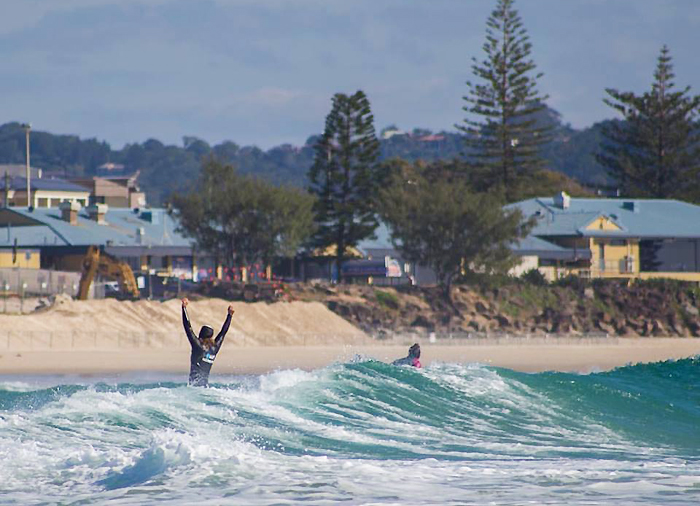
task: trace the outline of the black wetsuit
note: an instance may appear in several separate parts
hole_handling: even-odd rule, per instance
[[[418,357],[411,354],[407,355],[409,356],[399,359],[392,362],[392,365],[398,366],[402,366],[406,365],[411,366],[418,368],[421,368],[421,364]]]
[[[221,330],[215,339],[215,346],[206,350],[200,341],[193,331],[184,306],[182,310],[183,324],[192,349],[191,354],[191,365],[189,379],[189,384],[193,386],[208,386],[208,379],[210,371],[217,354],[220,349],[231,322],[231,314],[227,315],[226,320]]]

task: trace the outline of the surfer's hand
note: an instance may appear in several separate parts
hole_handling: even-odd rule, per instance
[[[229,305],[228,308],[228,313],[229,315],[233,315],[235,311],[234,310],[232,305]]]
[[[180,301],[182,302],[182,307],[185,308],[186,308],[189,302],[188,298],[184,298]]]

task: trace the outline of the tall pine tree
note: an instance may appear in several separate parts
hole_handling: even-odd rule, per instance
[[[478,82],[467,81],[468,93],[463,99],[467,103],[462,109],[471,115],[456,127],[466,133],[466,143],[473,161],[471,165],[471,179],[476,189],[484,191],[500,187],[509,202],[517,199],[519,186],[523,177],[542,167],[543,162],[539,154],[539,147],[548,140],[548,128],[537,125],[534,114],[544,109],[544,101],[549,97],[540,95],[536,88],[537,80],[541,77],[541,73],[534,74],[535,64],[530,58],[532,47],[518,12],[513,8],[514,0],[498,0],[497,6],[487,20],[486,41],[482,47],[487,57],[482,61],[472,58],[472,71]]]
[[[686,197],[698,190],[698,178],[700,174],[700,132],[695,122],[700,106],[700,96],[689,96],[689,86],[679,91],[674,90],[672,60],[668,48],[664,45],[659,56],[651,89],[641,95],[609,88],[605,89],[610,98],[603,99],[605,103],[620,113],[626,121],[611,122],[604,130],[605,140],[597,160],[606,167],[611,177],[619,184],[621,192],[626,196],[652,197],[657,198]]]
[[[310,191],[318,197],[313,210],[317,227],[311,245],[324,249],[334,247],[338,272],[342,282],[342,265],[348,257],[349,248],[354,247],[363,239],[372,238],[378,223],[375,211],[376,173],[379,143],[376,137],[369,100],[361,90],[352,95],[338,94],[333,96],[331,113],[327,116],[324,132],[315,147],[316,153],[314,162],[309,171]]]

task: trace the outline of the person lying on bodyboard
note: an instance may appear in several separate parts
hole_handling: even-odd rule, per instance
[[[420,345],[417,343],[412,345],[409,349],[408,356],[396,360],[392,362],[392,365],[399,366],[407,365],[412,366],[417,368],[421,368],[421,364],[419,359],[421,354]]]
[[[198,336],[195,335],[192,329],[187,312],[187,307],[190,301],[186,298],[182,298],[182,315],[184,328],[192,349],[190,360],[191,365],[188,384],[192,386],[208,387],[208,380],[211,369],[217,354],[221,348],[226,334],[229,328],[234,310],[230,304],[228,307],[228,314],[221,330],[215,339],[212,337],[214,332],[212,327],[206,325],[201,328]]]

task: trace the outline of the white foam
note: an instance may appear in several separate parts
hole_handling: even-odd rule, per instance
[[[336,366],[316,372],[280,371],[255,379],[238,382],[238,388],[149,388],[134,392],[104,392],[92,388],[65,395],[42,406],[5,412],[0,419],[0,461],[11,465],[0,465],[3,500],[27,503],[74,501],[127,504],[162,501],[172,504],[219,503],[261,504],[278,503],[422,504],[441,503],[545,503],[555,497],[568,504],[584,504],[593,497],[607,503],[658,502],[659,494],[693,492],[700,482],[700,462],[662,456],[660,450],[635,446],[610,430],[576,420],[539,393],[486,367],[441,365],[424,369],[425,378],[454,394],[445,401],[445,420],[427,419],[382,397],[387,392],[410,397],[424,392],[391,376]],[[125,476],[138,465],[149,468],[146,481],[110,491],[100,482]],[[548,426],[553,420],[571,422],[571,428]],[[515,426],[519,434],[507,432]]]

